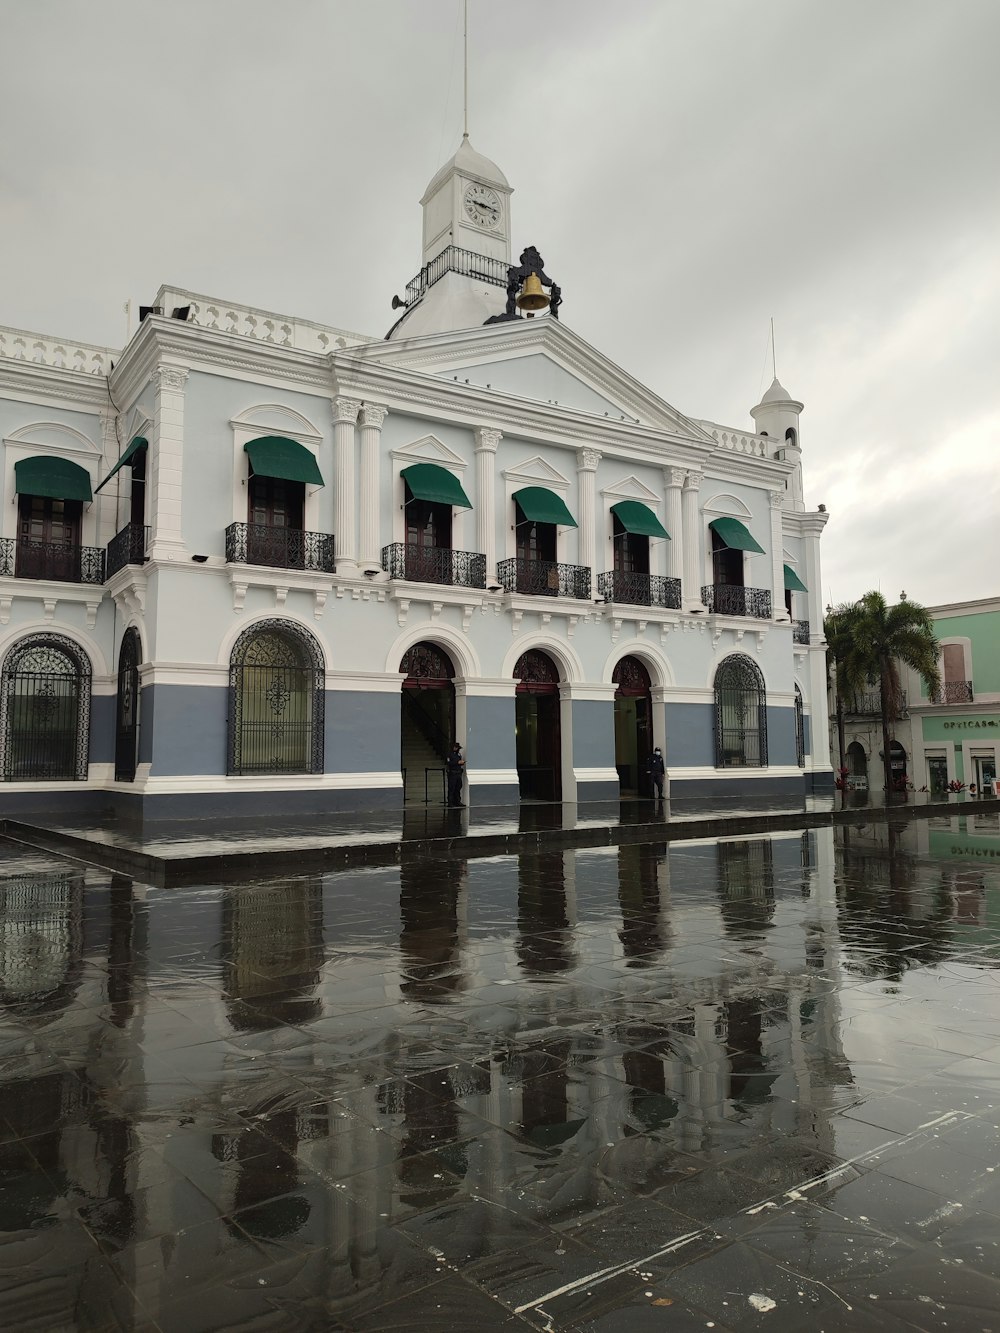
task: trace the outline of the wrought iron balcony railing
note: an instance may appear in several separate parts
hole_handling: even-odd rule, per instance
[[[793,642],[807,645],[810,641],[810,622],[807,620],[793,620]]]
[[[506,591],[529,595],[565,597],[589,600],[591,595],[591,572],[589,568],[549,561],[535,561],[518,558],[510,558],[497,563],[497,579]]]
[[[942,683],[938,690],[931,695],[931,701],[936,704],[966,703],[974,701],[973,685],[971,681],[951,681]]]
[[[615,601],[630,605],[662,607],[669,609],[681,609],[681,580],[676,578],[615,570],[599,574],[597,581],[598,593],[607,601]]]
[[[250,564],[272,568],[304,570],[331,574],[335,572],[335,549],[333,535],[290,528],[278,528],[234,522],[225,531],[225,553],[227,563]]]
[[[846,713],[858,716],[875,717],[881,714],[881,696],[879,691],[875,690],[844,699],[844,708]],[[903,719],[908,715],[907,698],[906,693],[901,693],[899,698],[898,716]]]
[[[70,583],[99,584],[104,582],[104,549],[54,542],[41,542],[22,539],[6,538],[0,540],[0,574],[28,579],[57,581]]]
[[[484,554],[441,548],[431,548],[405,543],[394,543],[382,548],[381,559],[382,567],[391,577],[415,582],[484,589],[486,585],[486,558]]]
[[[137,524],[129,524],[118,533],[107,546],[105,565],[105,577],[110,578],[127,565],[140,565],[144,563],[150,531],[148,526]]]
[[[499,287],[507,287],[509,265],[504,261],[476,253],[457,246],[449,246],[423,267],[415,277],[406,286],[405,305],[409,306],[448,272],[469,276]]]
[[[710,612],[738,616],[744,616],[762,619],[771,619],[771,590],[751,588],[732,584],[703,586],[701,590],[702,601]]]

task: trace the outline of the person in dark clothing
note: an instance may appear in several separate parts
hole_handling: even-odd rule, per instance
[[[650,757],[647,764],[647,771],[656,794],[657,799],[662,800],[664,794],[665,766],[661,751],[657,746]]]
[[[455,741],[446,760],[447,778],[447,789],[448,805],[453,806],[463,806],[462,789],[465,764],[459,743]]]

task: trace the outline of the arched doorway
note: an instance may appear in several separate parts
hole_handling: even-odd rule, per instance
[[[803,768],[805,764],[805,756],[806,752],[805,743],[804,710],[802,692],[797,682],[795,688],[794,711],[795,725],[796,759],[798,767]]]
[[[141,648],[138,633],[134,628],[128,628],[124,634],[119,657],[116,709],[115,766],[115,780],[132,782],[136,774],[139,719],[139,683],[138,668],[141,657]]]
[[[890,744],[890,766],[891,778],[893,785],[904,784],[907,778],[907,754],[903,746],[898,741],[894,740]]]
[[[255,624],[242,633],[234,646],[230,662],[230,736],[229,771],[231,775],[323,773],[324,765],[325,671],[323,655],[316,640],[293,621],[275,619]]]
[[[88,767],[91,672],[89,660],[71,640],[55,634],[40,634],[16,643],[5,660],[0,685],[0,751],[4,781],[87,779]]]
[[[733,654],[725,659],[718,668],[715,678],[716,764],[719,768],[733,767],[766,767],[768,762],[765,682],[761,671],[751,659],[743,654]]]
[[[615,762],[619,777],[621,796],[651,795],[647,764],[653,747],[651,681],[647,669],[637,657],[629,655],[620,660],[613,671],[612,681],[617,686],[614,698]]]
[[[513,674],[518,681],[515,698],[516,744],[516,761],[521,799],[561,801],[561,745],[559,675],[557,666],[547,654],[538,650],[528,650],[518,659]]]
[[[848,745],[846,753],[850,779],[855,780],[859,778],[864,779],[866,786],[868,773],[867,756],[861,743],[855,740]]]
[[[406,651],[398,669],[406,675],[401,692],[401,764],[404,802],[424,802],[445,803],[447,795],[445,761],[455,738],[455,710],[454,667],[447,653],[437,645],[429,642],[419,642]]]

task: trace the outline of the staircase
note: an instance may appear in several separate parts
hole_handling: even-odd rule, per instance
[[[445,804],[446,794],[444,761],[431,744],[414,728],[405,728],[403,734],[401,760],[404,782],[404,803],[428,803],[438,805]],[[425,791],[425,770],[431,770],[426,773],[426,796]]]

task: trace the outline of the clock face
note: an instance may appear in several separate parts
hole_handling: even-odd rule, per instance
[[[502,222],[502,208],[500,199],[496,192],[485,186],[478,184],[469,184],[464,196],[464,210],[467,216],[475,225],[488,230],[499,230]]]

